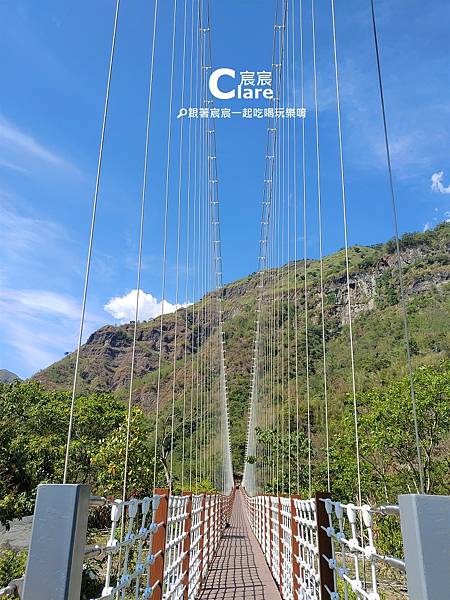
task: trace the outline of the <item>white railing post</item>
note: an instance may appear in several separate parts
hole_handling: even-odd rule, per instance
[[[407,578],[408,593],[410,600],[432,600],[448,597],[450,585],[450,496],[436,496],[412,494],[399,496],[400,518],[404,547]]]
[[[182,494],[188,498],[186,509],[187,517],[185,521],[184,528],[185,533],[187,534],[184,540],[183,547],[183,552],[184,554],[182,571],[183,569],[183,599],[188,600],[189,596],[189,587],[190,565],[191,543],[192,515],[192,495],[189,491]]]
[[[79,600],[81,591],[82,573],[85,550],[90,497],[90,487],[85,485],[42,484],[38,488],[30,547],[26,570],[22,600]]]

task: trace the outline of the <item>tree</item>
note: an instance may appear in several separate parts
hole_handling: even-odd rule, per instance
[[[270,481],[266,483],[265,493],[298,493],[308,491],[308,470],[307,466],[308,448],[308,439],[302,431],[291,431],[290,435],[281,435],[277,429],[264,430],[257,427],[256,438],[258,443],[256,457],[248,457],[247,462],[257,465],[259,471],[266,461],[264,454],[265,448],[271,448],[269,460],[266,465],[271,476]],[[289,466],[283,469],[278,468],[280,464]]]
[[[370,502],[390,501],[396,502],[399,493],[419,492],[419,473],[409,378],[405,377],[386,386],[358,395],[357,402],[363,496]],[[450,432],[450,361],[443,361],[439,367],[419,367],[414,374],[414,385],[418,427],[426,493],[449,493],[448,458],[445,448]],[[333,490],[339,499],[356,498],[356,466],[353,405],[350,398],[346,404],[339,432],[334,436],[332,452]]]
[[[127,481],[127,496],[143,497],[149,495],[153,489],[154,457],[153,437],[148,418],[137,407],[132,410],[129,446],[129,451]],[[112,432],[96,451],[92,455],[92,464],[97,472],[94,488],[95,493],[108,496],[122,497],[125,462],[125,455],[127,431],[127,423],[123,422],[116,430]]]
[[[12,518],[19,518],[33,512],[37,485],[41,483],[56,483],[62,481],[71,398],[68,392],[46,390],[37,382],[18,382],[11,384],[0,384],[0,523],[7,524]],[[96,493],[104,494],[117,489],[116,482],[124,459],[118,451],[126,426],[126,406],[108,394],[94,394],[76,399],[69,469],[69,481],[91,484]],[[151,459],[147,452],[150,437],[148,419],[140,411],[133,414],[133,427],[131,461],[131,481],[134,482],[135,470],[142,482],[148,483],[142,473],[151,466]],[[114,461],[117,472],[116,481],[108,470]]]
[[[382,387],[378,387],[357,396],[357,407],[361,476],[363,501],[372,505],[388,502],[396,503],[399,493],[419,492],[419,475],[409,377],[405,377]],[[425,492],[433,494],[448,494],[450,489],[448,446],[450,430],[450,361],[443,361],[438,367],[419,367],[414,374],[414,384],[419,436],[424,475]],[[268,430],[256,429],[258,446],[254,456],[247,456],[246,463],[255,464],[258,474],[264,467],[269,477],[265,493],[288,493],[288,465],[290,465],[291,483],[297,481],[297,471],[300,476],[298,491],[303,495],[308,494],[308,441],[304,431],[294,431],[291,425],[291,436],[282,435],[275,429]],[[334,498],[343,502],[358,500],[357,469],[353,399],[349,395],[344,404],[342,416],[331,418],[331,428],[334,433],[331,438],[330,459],[331,491]],[[326,490],[327,480],[326,458],[321,456],[317,432],[313,430],[312,449],[312,469],[313,491]],[[270,447],[269,464],[264,449]],[[295,490],[295,482],[290,489]]]

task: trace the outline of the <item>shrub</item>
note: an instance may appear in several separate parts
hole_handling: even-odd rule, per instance
[[[6,586],[14,579],[20,578],[24,575],[27,557],[27,551],[25,550],[18,552],[11,550],[4,550],[0,556],[0,587]]]

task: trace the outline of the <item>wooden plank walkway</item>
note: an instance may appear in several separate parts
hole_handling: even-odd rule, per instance
[[[234,503],[230,527],[225,531],[216,556],[212,564],[199,596],[200,600],[236,600],[240,599],[255,600],[281,600],[280,594],[271,574],[262,551],[253,533],[246,517],[240,492],[238,489]]]

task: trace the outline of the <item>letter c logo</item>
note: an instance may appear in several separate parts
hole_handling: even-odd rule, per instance
[[[209,89],[212,95],[217,98],[222,100],[226,100],[234,98],[236,93],[234,89],[228,92],[224,92],[219,89],[218,84],[219,79],[223,76],[227,76],[231,77],[235,80],[236,74],[235,69],[225,68],[221,68],[212,72],[209,79]]]

